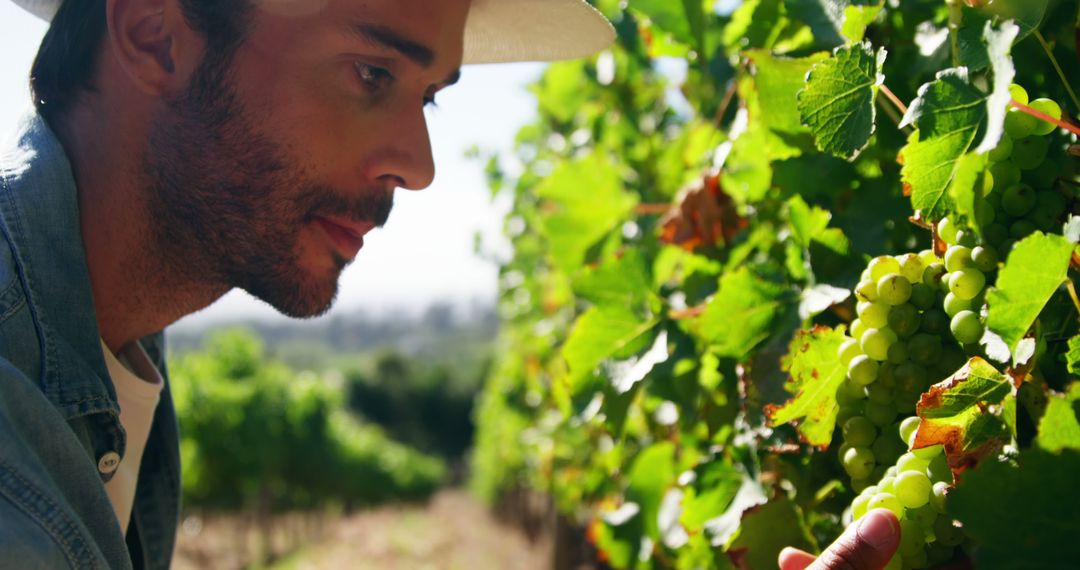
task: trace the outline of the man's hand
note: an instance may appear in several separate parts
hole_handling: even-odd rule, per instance
[[[900,541],[900,525],[894,514],[885,509],[875,509],[864,516],[855,524],[850,525],[845,533],[818,557],[791,547],[786,548],[779,554],[779,570],[881,570],[889,561],[897,549]]]

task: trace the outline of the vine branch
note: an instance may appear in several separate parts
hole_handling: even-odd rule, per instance
[[[1056,119],[1049,115],[1018,102],[1014,99],[1011,99],[1009,104],[1013,107],[1038,119],[1051,123],[1059,127],[1067,130],[1079,136],[1080,136],[1080,128],[1066,121],[1060,119]]]

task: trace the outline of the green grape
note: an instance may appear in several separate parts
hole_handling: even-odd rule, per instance
[[[943,447],[941,444],[917,449],[912,449],[912,451],[916,456],[929,461],[935,457],[943,453]]]
[[[946,506],[947,494],[950,488],[950,484],[943,482],[936,482],[932,488],[932,492],[931,503],[937,512],[942,513],[946,512]]]
[[[913,284],[921,282],[924,270],[926,265],[918,255],[913,253],[910,253],[899,256],[898,260],[900,265],[900,274],[904,276],[909,282]]]
[[[1048,156],[1037,168],[1027,173],[1028,178],[1031,183],[1037,187],[1044,188],[1052,187],[1057,179],[1061,176],[1064,170],[1058,162],[1058,161]]]
[[[897,551],[890,559],[886,565],[881,570],[904,570],[903,560],[902,555]]]
[[[941,262],[935,262],[927,265],[923,275],[923,283],[933,288],[938,287],[947,271],[945,265]]]
[[[945,314],[943,310],[937,309],[933,309],[924,312],[921,318],[921,330],[932,335],[939,335],[948,330],[949,322],[949,317]],[[913,348],[909,346],[909,353]]]
[[[1021,180],[1021,170],[1010,160],[996,163],[990,167],[990,172],[994,182],[994,191],[1002,191],[1007,188],[1020,182]]]
[[[926,470],[929,477],[933,483],[944,482],[951,484],[953,480],[953,475],[947,459],[945,455],[941,454],[931,460]]]
[[[987,225],[982,229],[984,238],[987,242],[995,246],[999,246],[1009,239],[1009,229],[1004,225],[995,222]]]
[[[871,358],[880,362],[887,360],[889,347],[897,341],[897,335],[887,328],[879,329],[870,328],[864,333],[860,340],[860,346],[864,353]]]
[[[1042,137],[1032,137],[1017,142],[1014,146],[1012,157],[1012,161],[1022,170],[1027,171],[1036,169],[1046,158],[1049,149],[1050,139]]]
[[[878,296],[877,289],[877,285],[875,281],[868,279],[864,279],[857,284],[854,291],[858,299],[872,302],[877,300]]]
[[[900,543],[898,551],[902,556],[908,557],[914,555],[925,547],[925,534],[921,526],[916,520],[905,517],[899,521],[901,530],[900,539]]]
[[[933,528],[935,536],[938,542],[946,546],[959,546],[964,540],[964,533],[950,518],[942,516],[937,519]]]
[[[899,436],[902,441],[908,441],[910,437],[917,429],[922,419],[916,416],[906,418],[902,421],[899,427]]]
[[[931,529],[939,514],[932,505],[928,503],[916,509],[909,510],[905,513],[907,517],[920,525],[924,529]]]
[[[839,346],[838,354],[841,364],[848,365],[855,356],[862,354],[861,348],[859,346],[859,341],[853,338],[848,338]]]
[[[921,550],[911,556],[907,556],[903,557],[903,564],[905,568],[921,569],[928,568],[929,561],[925,550]]]
[[[971,256],[971,250],[968,246],[955,245],[948,248],[945,255],[945,266],[948,272],[954,272],[965,267],[969,267],[972,265]]]
[[[967,356],[959,347],[951,346],[943,349],[938,361],[937,369],[939,373],[937,377],[942,378],[950,376],[954,373],[967,362]]]
[[[886,426],[894,421],[898,412],[895,406],[896,405],[870,401],[866,401],[865,413],[866,417],[877,426],[882,427]]]
[[[852,501],[852,515],[854,520],[858,520],[866,514],[868,505],[871,497],[865,493],[861,493]]]
[[[1039,111],[1057,120],[1061,120],[1062,111],[1059,105],[1055,101],[1045,98],[1039,98],[1030,102],[1028,106],[1035,110]],[[1039,119],[1034,130],[1034,134],[1040,136],[1048,135],[1058,128],[1056,124]]]
[[[908,342],[908,349],[910,357],[914,362],[925,366],[933,364],[940,354],[942,349],[939,337],[934,334],[920,333],[913,336]]]
[[[858,318],[852,321],[851,326],[850,333],[852,337],[856,339],[860,339],[869,327]]]
[[[869,447],[874,441],[877,436],[877,428],[870,420],[863,416],[856,416],[849,419],[843,424],[842,431],[843,437],[845,442],[855,447]]]
[[[894,488],[895,477],[888,474],[886,469],[884,473],[880,478],[879,482],[877,483],[878,493],[885,493],[894,494],[895,486]]]
[[[907,302],[911,295],[912,286],[910,282],[904,277],[898,273],[890,273],[880,278],[878,282],[878,296],[880,300],[889,305],[899,305]]]
[[[968,300],[975,298],[983,289],[985,285],[985,275],[980,271],[972,267],[968,267],[951,273],[949,280],[949,288],[951,292],[961,299]]]
[[[875,383],[887,388],[895,388],[895,366],[888,362],[886,362],[879,365],[879,369],[876,382]],[[899,342],[894,344],[902,344],[904,344]]]
[[[875,462],[872,451],[865,447],[850,447],[844,453],[842,459],[842,464],[846,472],[854,479],[861,479],[865,478],[871,474],[875,466]]]
[[[913,362],[907,362],[896,367],[894,374],[898,389],[907,392],[914,392],[921,393],[926,382],[926,370],[921,366]],[[909,353],[910,351],[910,342],[909,344]]]
[[[890,345],[887,354],[887,362],[894,365],[898,365],[908,361],[909,357],[906,345],[906,343],[900,342],[895,342]]]
[[[967,310],[971,310],[972,306],[972,300],[964,300],[960,299],[954,294],[950,292],[945,297],[943,307],[946,314],[951,318],[961,311]]]
[[[919,252],[918,255],[924,266],[928,266],[932,263],[939,261],[939,259],[935,253],[930,249],[924,249]]]
[[[900,473],[909,472],[925,472],[929,464],[927,460],[920,458],[913,453],[907,452],[900,456],[896,464]],[[915,434],[915,431],[912,431],[907,440],[911,441]]]
[[[955,244],[956,236],[958,229],[956,225],[948,218],[942,218],[937,224],[936,228],[938,236],[944,241],[949,244]]]
[[[1016,221],[1010,226],[1009,231],[1010,237],[1019,240],[1035,232],[1037,229],[1033,223],[1025,219],[1021,219]]]
[[[962,344],[970,344],[977,343],[983,336],[984,328],[977,314],[970,310],[961,310],[952,318],[950,326],[952,333],[956,340]]]
[[[879,380],[865,387],[864,392],[868,400],[871,401],[881,403],[891,403],[895,396],[892,388],[882,385],[879,378]]]
[[[905,303],[892,308],[887,319],[887,325],[897,336],[906,337],[917,332],[921,324],[921,317],[918,311],[914,305]]]
[[[987,201],[983,200],[978,200],[974,203],[975,217],[978,227],[982,228],[986,225],[994,222],[997,217],[995,207]]]
[[[1029,95],[1023,87],[1017,84],[1010,84],[1009,88],[1009,92],[1012,99],[1021,104],[1026,105],[1029,103]]]
[[[999,259],[997,252],[990,246],[983,245],[973,248],[971,254],[972,262],[976,268],[985,273],[991,272],[996,270]]]
[[[875,380],[878,372],[879,364],[865,354],[861,354],[854,357],[849,364],[848,373],[848,377],[856,384],[863,386],[869,385]]]
[[[904,453],[906,449],[898,439],[890,437],[878,437],[870,448],[879,464],[894,464],[898,457]],[[896,472],[894,468],[893,473]]]
[[[929,478],[925,473],[918,471],[905,471],[898,476],[895,482],[895,497],[907,508],[915,509],[927,504],[930,495],[932,491],[932,484]]]
[[[1013,140],[1015,144],[1032,135],[1039,121],[1034,117],[1015,108],[1010,108],[1007,112],[1004,123],[1005,133],[1009,135]]]
[[[977,238],[975,234],[968,230],[961,229],[957,231],[956,245],[971,248],[978,244]],[[948,267],[947,262],[945,267]]]
[[[889,493],[879,492],[872,497],[867,506],[870,511],[879,508],[883,508],[892,512],[899,518],[903,516],[904,508],[894,495]]]
[[[891,256],[878,256],[869,263],[868,268],[870,272],[871,279],[877,281],[889,274],[900,273],[900,264],[896,259]]]
[[[888,317],[891,307],[887,304],[878,300],[877,302],[863,302],[859,304],[862,310],[857,312],[861,321],[871,328],[880,328],[886,326],[888,322]]]
[[[1025,184],[1015,184],[1005,190],[1002,196],[1002,207],[1007,214],[1014,217],[1021,217],[1025,215],[1035,207],[1037,198],[1034,189]]]
[[[1009,159],[1013,146],[1013,141],[1008,135],[1003,133],[998,145],[988,153],[989,159],[994,162],[998,162]]]
[[[936,300],[936,293],[935,289],[920,281],[912,284],[912,292],[910,301],[917,309],[924,310],[928,309],[933,306]]]

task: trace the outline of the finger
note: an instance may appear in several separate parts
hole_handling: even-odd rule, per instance
[[[900,539],[900,527],[896,515],[885,509],[876,509],[866,514],[858,523],[853,525],[809,566],[809,570],[880,570],[887,564],[897,549]]]
[[[779,566],[780,570],[805,570],[817,557],[804,551],[790,547],[787,547],[782,550],[779,556]]]

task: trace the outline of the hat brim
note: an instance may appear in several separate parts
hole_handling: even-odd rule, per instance
[[[473,0],[465,30],[463,64],[497,63],[523,61],[555,61],[588,56],[606,48],[615,40],[614,28],[598,11],[583,0]],[[50,21],[60,5],[60,0],[12,0],[19,6],[38,17]]]

